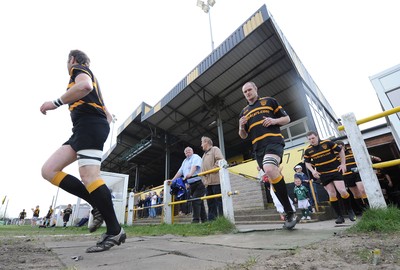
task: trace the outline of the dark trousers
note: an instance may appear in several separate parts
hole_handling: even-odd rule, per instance
[[[197,224],[200,220],[204,223],[207,219],[207,217],[203,200],[197,199],[199,200],[196,200],[192,201],[193,218],[192,222]],[[206,189],[204,185],[201,180],[194,183],[190,184],[191,195],[192,199],[197,198],[203,197],[206,193]]]
[[[214,220],[219,216],[223,217],[223,209],[222,198],[220,197],[218,198],[207,199],[208,211],[208,220]],[[207,196],[212,195],[221,194],[221,186],[219,185],[210,185],[206,187],[207,195]]]

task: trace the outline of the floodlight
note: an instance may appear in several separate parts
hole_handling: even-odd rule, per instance
[[[208,0],[207,2],[209,6],[213,7],[216,2],[215,0]]]
[[[202,8],[202,7],[204,4],[204,2],[200,0],[197,0],[197,6],[201,8]]]
[[[202,10],[206,13],[208,13],[210,9],[210,7],[208,5],[203,3]]]

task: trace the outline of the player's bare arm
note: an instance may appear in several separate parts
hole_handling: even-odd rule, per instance
[[[347,171],[345,160],[345,154],[344,149],[343,147],[339,153],[340,161],[341,163],[338,168],[338,171],[344,173]]]
[[[46,115],[48,110],[53,110],[59,107],[60,105],[72,103],[84,97],[92,91],[93,87],[92,80],[87,74],[81,73],[75,79],[75,84],[64,93],[60,98],[55,101],[48,101],[44,102],[40,108],[42,114]],[[59,102],[59,105],[57,106],[56,102]]]

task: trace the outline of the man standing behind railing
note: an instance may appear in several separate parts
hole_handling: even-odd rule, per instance
[[[202,172],[204,172],[218,167],[218,161],[224,159],[223,155],[221,151],[217,146],[213,146],[213,141],[208,137],[203,136],[201,139],[201,146],[204,152],[202,159]],[[206,174],[202,176],[202,181],[206,188],[206,192],[207,196],[212,195],[221,194],[221,188],[220,184],[219,171],[214,173]],[[222,198],[215,198],[207,199],[208,211],[208,220],[215,220],[219,216],[223,217],[223,209]]]
[[[192,147],[186,147],[184,151],[186,157],[178,171],[175,176],[171,179],[172,181],[178,178],[183,176],[184,178],[190,186],[190,192],[192,199],[203,197],[205,195],[206,191],[205,187],[202,181],[200,176],[194,176],[200,173],[202,160],[200,156],[194,153]],[[203,201],[199,199],[192,201],[193,212],[193,216],[192,223],[198,223],[201,221],[203,223],[207,221],[207,217]]]

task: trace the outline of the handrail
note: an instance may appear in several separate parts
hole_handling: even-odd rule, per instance
[[[356,122],[357,125],[363,124],[389,115],[400,112],[400,106],[398,106],[396,107],[388,110],[371,116],[358,120]],[[345,130],[344,125],[340,125],[342,126],[338,126],[338,130],[341,131]]]

